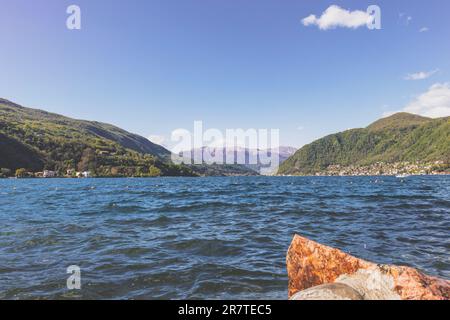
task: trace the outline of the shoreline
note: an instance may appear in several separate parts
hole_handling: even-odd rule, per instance
[[[278,175],[276,176],[285,177],[397,177],[397,175],[391,174],[385,174],[373,175],[375,174],[365,175],[361,174],[357,175],[358,174],[352,175],[321,175],[315,174],[317,175]],[[450,175],[450,172],[446,172],[444,173],[415,174],[408,174],[408,177],[412,177],[427,176],[445,176]],[[403,178],[407,178],[407,177],[403,177]]]
[[[145,177],[123,176],[117,176],[113,177],[109,176],[101,176],[85,178],[69,177],[60,176],[54,177],[0,177],[0,180],[43,180],[64,179],[73,180],[106,179],[147,179],[170,178],[196,178],[194,179],[203,178],[224,178],[247,177],[257,177],[284,178],[323,178],[332,177],[337,178],[360,177],[391,177],[396,178],[402,180],[410,178],[419,177],[433,177],[450,176],[450,173],[444,173],[442,174],[412,174],[405,177],[396,177],[396,175],[275,175],[271,176],[257,175],[252,176],[246,175],[215,176],[167,176]]]

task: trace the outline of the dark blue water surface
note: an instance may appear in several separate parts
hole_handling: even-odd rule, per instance
[[[450,176],[437,177],[411,177],[403,180],[392,177],[321,177],[313,178],[289,177],[176,178],[138,179],[72,179],[0,180],[0,299],[66,298],[201,299],[241,299],[283,299],[287,298],[286,251],[295,232],[370,261],[414,266],[432,275],[450,278]],[[81,266],[82,289],[70,292],[66,287],[66,268],[70,265]]]

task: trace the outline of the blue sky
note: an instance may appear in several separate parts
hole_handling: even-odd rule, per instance
[[[192,130],[194,120],[203,120],[205,128],[280,128],[281,145],[300,146],[322,136],[349,128],[365,126],[388,112],[403,110],[427,114],[427,109],[442,105],[435,115],[446,115],[449,109],[450,53],[450,2],[442,0],[386,1],[251,0],[247,1],[227,0],[132,0],[128,1],[82,0],[0,0],[0,96],[30,107],[36,107],[77,118],[107,122],[144,136],[155,135],[168,137],[177,127]],[[317,26],[303,24],[302,19],[314,13],[318,19],[332,4],[346,10],[365,10],[371,3],[381,7],[382,30],[368,30],[365,26],[356,29],[341,27],[321,31]],[[66,29],[66,9],[71,3],[80,6],[82,14],[82,30]]]

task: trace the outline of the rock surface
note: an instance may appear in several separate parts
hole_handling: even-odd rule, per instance
[[[401,266],[387,265],[380,265],[359,259],[334,248],[323,245],[297,235],[295,235],[287,254],[287,269],[289,280],[289,298],[297,300],[311,300],[315,299],[324,300],[342,299],[357,300],[391,300],[395,299],[410,300],[448,300],[450,296],[450,281],[428,276],[413,268]]]
[[[292,300],[364,300],[364,297],[357,291],[350,286],[342,283],[332,283],[330,284],[325,284],[314,287],[298,292],[290,298]]]

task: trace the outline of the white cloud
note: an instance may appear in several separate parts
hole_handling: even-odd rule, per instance
[[[387,117],[399,112],[406,112],[416,114],[427,117],[433,118],[446,117],[450,116],[450,83],[436,83],[429,88],[426,92],[418,96],[401,110],[391,111],[387,111],[383,112],[383,117]]]
[[[450,83],[436,83],[429,88],[428,91],[422,94],[417,97],[402,110],[406,112],[418,114],[424,116],[433,118],[450,116]]]
[[[438,69],[427,72],[423,71],[406,75],[404,78],[406,80],[422,80],[426,79],[430,77],[439,71]]]
[[[303,25],[307,26],[314,25],[318,26],[322,30],[335,29],[333,28],[340,27],[351,28],[355,29],[360,27],[365,26],[373,21],[374,17],[364,11],[357,10],[353,11],[350,11],[343,9],[336,5],[332,5],[326,9],[319,18],[312,14],[302,20]]]
[[[161,135],[150,135],[147,139],[156,144],[161,145],[164,143],[165,139],[165,137]]]
[[[429,28],[428,27],[424,27],[419,30],[420,33],[427,32],[429,31]]]

